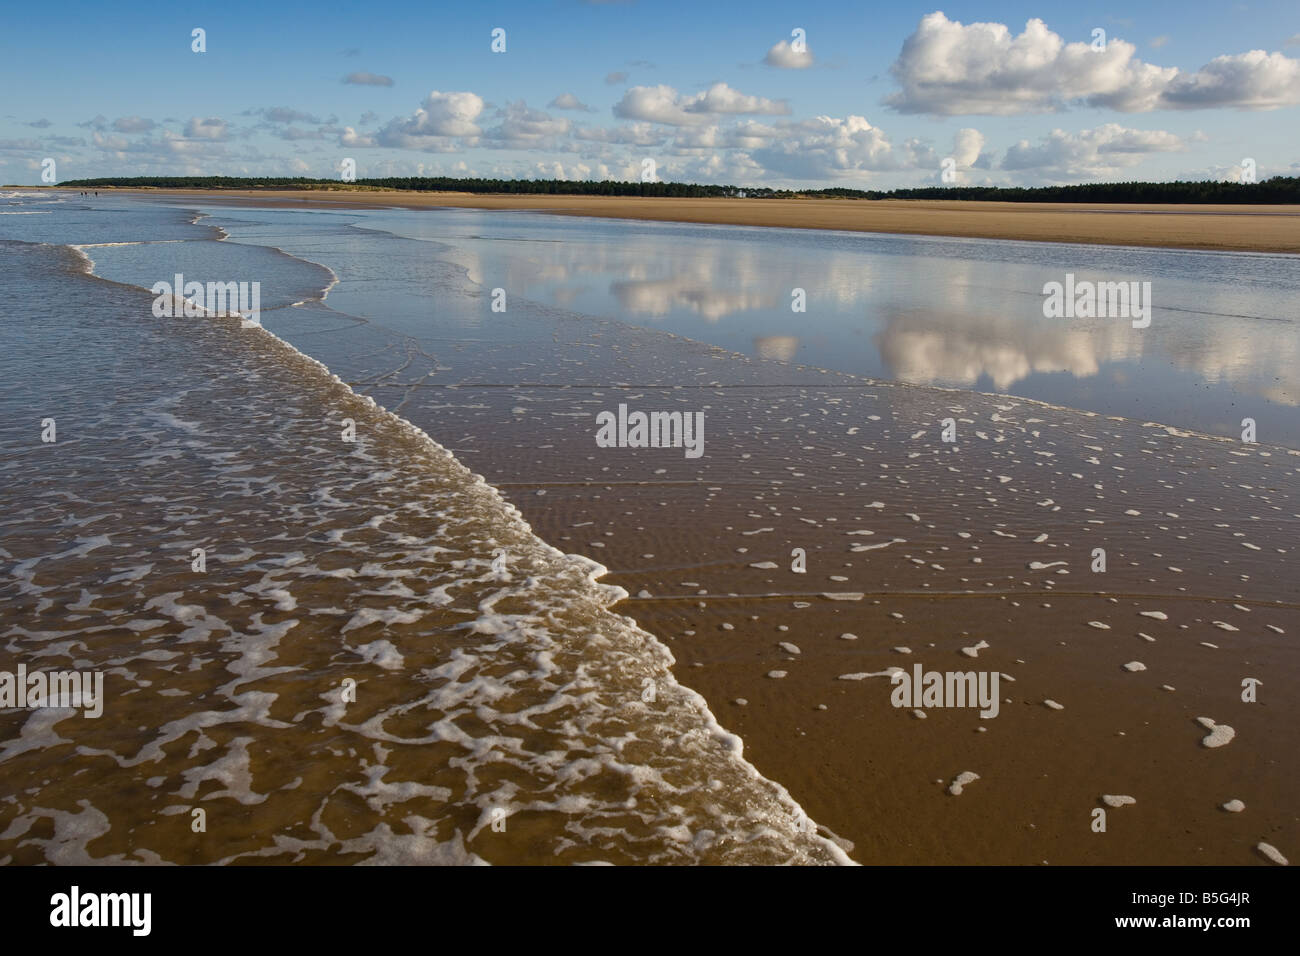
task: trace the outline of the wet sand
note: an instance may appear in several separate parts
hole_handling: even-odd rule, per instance
[[[698,223],[819,229],[1075,243],[1265,252],[1300,253],[1300,209],[1294,206],[1160,205],[965,202],[959,201],[800,199],[697,199],[575,196],[486,195],[368,190],[100,190],[101,194],[124,192],[246,203],[250,198],[268,206],[327,205],[415,208],[451,207],[526,210],[564,215]]]
[[[1291,569],[1300,455],[1287,449],[1211,439],[1002,396],[892,385],[743,357],[672,337],[648,334],[635,342],[621,338],[582,362],[581,377],[538,347],[527,377],[554,387],[371,389],[377,400],[422,421],[434,405],[439,428],[457,457],[495,483],[547,542],[600,560],[632,597],[618,606],[672,649],[678,680],[702,693],[723,725],[742,735],[748,758],[868,864],[1266,864],[1254,847],[1264,841],[1286,852],[1300,844],[1297,705],[1286,691],[1300,672],[1295,644],[1300,598]],[[888,667],[993,671],[1003,673],[1001,714],[983,721],[974,710],[927,709],[925,719],[891,705]],[[596,449],[592,414],[621,403],[633,409],[705,410],[706,454],[691,461],[678,449]],[[1207,748],[1200,716],[1235,728],[1229,746]],[[563,387],[582,381],[663,382],[664,388]],[[938,422],[948,416],[958,422],[958,442],[942,442]],[[1261,679],[1259,702],[1240,700],[1245,677]],[[958,796],[947,788],[967,770],[980,776]],[[807,551],[806,573],[791,571],[793,548]],[[1091,571],[1093,548],[1107,551],[1107,571]],[[1091,830],[1098,808],[1107,811],[1106,833]],[[555,344],[555,356],[582,354],[571,342]],[[1109,808],[1107,796],[1132,796],[1135,804]],[[1220,809],[1232,799],[1246,804],[1241,814]]]
[[[1257,497],[1228,498],[1227,472],[1295,490],[1297,459],[1234,461],[1230,449],[1190,447],[1163,433],[1068,414],[1060,438],[1017,441],[1034,406],[1004,411],[1018,461],[999,454],[995,438],[966,437],[957,449],[939,445],[935,419],[959,404],[982,431],[992,410],[936,394],[931,409],[900,409],[891,396],[776,396],[764,391],[709,397],[710,455],[750,455],[751,469],[709,469],[703,480],[688,481],[689,464],[655,459],[669,474],[649,481],[642,452],[610,452],[607,475],[557,474],[543,505],[530,481],[510,482],[508,464],[486,470],[543,536],[561,548],[597,557],[616,572],[604,579],[640,596],[617,607],[666,642],[677,658],[678,680],[702,692],[724,725],[742,735],[750,761],[787,787],[814,819],[855,843],[855,860],[881,864],[1246,864],[1258,839],[1287,848],[1297,846],[1295,754],[1299,711],[1287,690],[1300,672],[1289,540],[1297,509],[1290,494],[1278,524],[1251,522],[1271,510]],[[927,710],[924,720],[891,705],[888,677],[846,678],[919,663],[931,671],[1000,670],[1003,702],[998,718],[982,721],[974,710]],[[756,405],[784,405],[795,418],[829,398],[841,398],[831,433],[796,446],[788,433],[758,441],[747,426]],[[1088,434],[1125,456],[1133,472],[1126,476],[1086,463]],[[1236,728],[1237,737],[1225,749],[1204,748],[1201,715]],[[1107,834],[1088,829],[1105,794],[1132,795],[1138,803],[1111,811]],[[1275,689],[1258,704],[1240,701],[1241,679],[1252,675]],[[881,464],[831,470],[835,454],[856,452]],[[981,775],[960,797],[946,792],[952,779],[966,770]],[[1091,548],[1107,548],[1107,573],[1089,571]],[[790,570],[796,546],[808,552],[807,573]],[[873,426],[855,413],[875,406],[888,424]],[[1243,799],[1251,816],[1220,810],[1231,799]],[[1062,561],[1069,567],[1030,571],[1029,563]],[[1034,460],[1038,450],[1055,450],[1058,464]],[[1232,537],[1247,528],[1256,553]],[[648,407],[671,398],[651,393],[638,401]],[[897,540],[888,548],[856,553],[853,549]],[[1210,514],[1209,501],[1227,502],[1222,515]],[[857,443],[842,434],[862,422]]]
[[[1293,756],[1300,747],[1300,706],[1287,691],[1300,675],[1300,585],[1293,572],[1300,452],[1275,445],[1247,444],[1000,395],[891,384],[734,352],[667,333],[594,318],[510,312],[493,316],[496,344],[450,342],[427,362],[404,365],[403,386],[354,385],[425,429],[498,489],[552,546],[599,560],[631,597],[612,609],[631,616],[672,650],[678,681],[702,693],[721,724],[744,739],[746,757],[867,864],[1269,864],[1254,848],[1263,841],[1294,860],[1300,841],[1300,787]],[[996,670],[1003,675],[1000,715],[983,721],[974,710],[894,708],[887,669],[917,664],[934,671]],[[682,449],[597,448],[595,414],[621,404],[632,410],[705,412],[705,454],[689,460]],[[341,369],[368,339],[363,331],[334,343],[327,364]],[[1207,748],[1202,717],[1235,729],[1228,746]],[[980,775],[958,795],[947,792],[954,778],[967,771]],[[1256,703],[1241,701],[1241,682],[1262,680]],[[806,572],[791,570],[794,548],[807,552]],[[956,420],[956,442],[939,435],[944,418]],[[1095,548],[1106,550],[1106,571],[1091,571]],[[1104,796],[1131,796],[1136,803],[1110,808]],[[1092,831],[1099,808],[1107,813],[1105,833]],[[1232,799],[1246,804],[1239,814],[1221,809]]]

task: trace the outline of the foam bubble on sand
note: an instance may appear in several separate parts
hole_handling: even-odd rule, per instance
[[[1035,561],[1028,562],[1028,568],[1031,570],[1043,570],[1058,566],[1063,566],[1067,565],[1067,562],[1061,561],[1046,563]]]
[[[1213,649],[1219,649],[1217,645],[1207,642],[1198,642],[1203,646]]]
[[[978,643],[972,646],[961,648],[961,653],[969,657],[976,658],[981,649],[987,649],[990,645],[981,639]]]
[[[844,633],[839,636],[841,640],[857,640],[858,636],[854,634],[850,633]]]
[[[1202,745],[1208,748],[1217,748],[1228,744],[1235,736],[1235,730],[1229,726],[1215,723],[1210,717],[1197,717],[1196,721],[1211,732],[1202,740]]]
[[[1271,624],[1266,626],[1267,628],[1279,634],[1285,634],[1286,632],[1281,628]]]
[[[956,776],[948,788],[949,795],[961,795],[965,786],[979,779],[979,775],[970,771],[964,771]]]
[[[748,566],[756,569],[769,570],[779,568],[776,563],[769,561],[752,563]]]
[[[1142,632],[1138,632],[1138,636],[1149,642],[1155,642],[1155,638]]]
[[[896,666],[892,666],[881,672],[862,672],[840,675],[837,679],[842,680],[859,681],[874,677],[892,677],[896,673],[903,673],[902,669]]]
[[[1168,619],[1168,615],[1164,612],[1160,611],[1140,611],[1140,615],[1163,621]]]
[[[1097,621],[1088,621],[1088,626],[1099,629],[1110,630],[1110,625]]]
[[[53,726],[72,715],[74,711],[69,708],[41,708],[32,711],[20,730],[18,738],[5,741],[0,749],[0,763],[28,751],[52,748],[61,744],[73,742],[53,732]]]
[[[1235,632],[1239,630],[1238,628],[1222,621],[1212,621],[1214,626],[1224,631]]]
[[[772,670],[767,673],[766,677],[773,679],[780,679],[786,677],[788,672],[783,670]]]
[[[1043,704],[1052,710],[1063,710],[1065,706],[1051,699],[1044,699]]]
[[[801,654],[801,649],[795,644],[787,642],[780,642],[779,645],[782,649],[791,654],[797,655]]]
[[[892,540],[877,544],[853,544],[849,550],[853,552],[859,552],[882,549],[890,546],[895,543],[904,543],[906,539],[900,538],[893,538]]]
[[[371,662],[384,669],[397,670],[402,669],[404,665],[404,658],[395,646],[389,640],[382,639],[363,645],[356,646],[356,650],[366,662]]]
[[[1288,860],[1274,847],[1267,843],[1261,841],[1255,848],[1259,853],[1274,863],[1283,866],[1289,865]]]
[[[839,601],[861,601],[865,596],[863,592],[824,592],[820,595],[828,600]]]
[[[1233,799],[1221,805],[1221,809],[1233,813],[1237,813],[1243,811],[1245,807],[1244,803],[1238,799]]]
[[[418,622],[421,618],[421,613],[417,611],[404,612],[392,609],[362,608],[353,613],[348,623],[341,629],[340,633],[346,633],[351,630],[363,628],[375,623],[390,624],[406,624]]]
[[[1131,672],[1145,671],[1147,668],[1142,662],[1136,661],[1132,661],[1123,665],[1124,669]]]
[[[902,646],[892,648],[894,652],[902,654],[911,654],[912,652],[910,648]]]
[[[1122,806],[1136,804],[1135,798],[1125,795],[1103,795],[1101,798],[1104,803],[1111,807],[1117,808]]]
[[[913,709],[911,712],[912,716],[917,719],[928,719],[928,715],[922,710],[917,709]]]

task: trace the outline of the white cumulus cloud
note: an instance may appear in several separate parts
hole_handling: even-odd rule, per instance
[[[813,65],[814,59],[811,51],[805,44],[803,52],[796,51],[790,41],[783,40],[771,47],[764,58],[764,63],[770,66],[785,69],[804,69]]]
[[[558,139],[569,132],[570,120],[553,117],[543,111],[529,108],[523,101],[507,105],[501,112],[502,122],[484,135],[484,144],[495,147],[524,149],[558,145]]]
[[[1266,109],[1300,103],[1300,62],[1280,54],[1257,51],[1219,57],[1192,74],[1146,63],[1135,57],[1136,46],[1121,39],[1112,39],[1099,51],[1088,42],[1067,43],[1040,19],[1031,19],[1018,36],[1001,23],[959,23],[937,12],[924,16],[889,70],[901,88],[885,101],[900,112],[945,115],[985,114],[1002,115],[1060,110],[1072,105],[1104,107],[1124,112],[1219,107]]]
[[[185,130],[185,136],[191,139],[224,140],[227,136],[227,125],[225,121],[219,118],[210,117],[205,119],[191,118],[188,123]]]
[[[864,117],[851,115],[843,119],[821,116],[808,121],[787,124],[780,139],[750,153],[753,159],[767,169],[796,179],[817,180],[837,178],[843,173],[901,169],[915,165],[920,158],[912,154],[912,144],[908,144],[906,155],[899,157],[882,131],[872,126]]]
[[[1183,140],[1175,134],[1160,130],[1136,130],[1112,123],[1089,130],[1072,133],[1055,128],[1035,145],[1024,139],[1010,147],[1001,165],[1004,170],[1031,171],[1042,177],[1058,179],[1104,176],[1138,164],[1153,154],[1179,151],[1185,148]]]
[[[547,105],[551,108],[591,112],[591,108],[580,101],[574,94],[566,92],[558,96]]]
[[[693,96],[682,96],[675,88],[665,85],[634,87],[626,91],[622,99],[614,108],[615,115],[625,119],[646,121],[677,126],[707,125],[710,116],[723,114],[784,115],[789,113],[789,106],[784,102],[744,94],[720,82],[714,84],[707,90]]]
[[[484,101],[473,92],[441,92],[436,90],[429,93],[421,107],[409,118],[402,120],[392,120],[381,129],[375,138],[380,145],[401,148],[418,148],[448,150],[452,148],[448,140],[453,137],[476,138],[482,133],[475,121],[484,110]]]

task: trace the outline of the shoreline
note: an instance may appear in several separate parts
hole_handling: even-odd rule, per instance
[[[456,795],[443,817],[470,834],[462,849],[492,863],[559,862],[549,843],[575,822],[543,782],[514,778],[526,794],[506,842],[492,836],[452,766],[395,711],[431,689],[401,684],[444,665],[447,646],[484,654],[483,636],[464,633],[490,577],[487,542],[509,551],[507,571],[521,581],[535,571],[532,554],[487,520],[463,541],[445,527],[445,506],[407,513],[404,502],[441,502],[437,464],[416,429],[495,490],[547,547],[601,564],[599,583],[628,595],[605,609],[655,639],[639,647],[599,644],[599,661],[626,667],[631,679],[601,681],[615,723],[590,739],[622,739],[636,713],[663,727],[677,686],[701,698],[714,723],[742,744],[746,764],[783,791],[857,862],[873,864],[1259,865],[1258,840],[1293,855],[1295,784],[1284,755],[1296,749],[1295,703],[1285,694],[1243,707],[1238,676],[1261,675],[1268,684],[1294,679],[1295,585],[1275,568],[1291,548],[1283,532],[1255,515],[1294,512],[1297,459],[1141,422],[1006,395],[881,381],[733,353],[701,341],[594,316],[579,324],[527,308],[496,314],[496,340],[459,353],[426,341],[428,355],[386,346],[421,328],[389,320],[335,328],[369,260],[319,254],[341,287],[333,307],[278,313],[265,330],[413,429],[390,444],[370,417],[375,449],[418,463],[405,487],[364,461],[360,485],[291,465],[302,446],[289,435],[259,469],[291,469],[300,496],[328,485],[362,510],[338,516],[345,530],[397,504],[393,528],[325,542],[277,526],[222,535],[263,549],[249,577],[258,597],[219,611],[240,631],[255,610],[295,627],[274,650],[284,664],[363,676],[369,691],[347,723],[364,728],[379,714],[403,732],[391,758],[392,785],[414,780]],[[593,453],[590,412],[635,399],[638,407],[708,414],[708,455],[700,459],[634,447]],[[319,748],[307,787],[292,787],[291,738],[276,751],[256,748],[249,768],[272,801],[258,813],[307,820],[341,774],[364,787],[364,778]],[[1001,706],[996,720],[961,706],[909,709],[891,700],[892,668],[999,674]],[[314,374],[304,382],[286,373],[273,380],[315,399],[277,400],[267,412],[297,408],[316,447],[329,448],[340,406]],[[456,546],[471,575],[445,613],[429,596],[449,558],[410,553],[411,541]],[[244,396],[214,388],[229,410],[199,394],[167,406],[178,422],[207,423],[256,408]],[[311,711],[317,686],[264,674],[257,690],[285,695],[278,715]],[[263,563],[301,546],[310,557],[275,578],[300,605],[271,609]],[[612,845],[574,845],[577,861],[652,862],[642,841],[624,853]],[[660,818],[699,834],[720,832],[703,808],[679,812],[676,796]],[[282,370],[262,336],[223,360]],[[445,288],[448,321],[476,311],[469,279]],[[587,678],[586,642],[556,641],[576,672]],[[351,586],[334,575],[356,563],[358,547],[376,564]],[[657,701],[643,698],[640,675],[670,668]],[[1207,744],[1201,715],[1233,731],[1232,745]],[[100,847],[125,853],[139,845],[125,825]],[[542,718],[528,745],[549,754],[559,745],[534,735],[561,726]],[[375,812],[398,834],[405,809],[397,801]],[[605,617],[564,619],[605,641]],[[946,415],[961,423],[958,444],[943,442],[937,427]],[[213,440],[258,428],[253,417],[213,430]],[[388,645],[401,668],[356,656]],[[527,656],[492,662],[502,672],[530,672]],[[1087,826],[1097,810],[1110,814],[1109,839]],[[199,694],[206,674],[185,671],[183,689]],[[533,652],[525,641],[505,641],[491,653]],[[460,395],[411,387],[434,377]],[[517,714],[536,702],[516,695],[501,710]],[[147,675],[160,688],[170,681],[160,660]],[[283,515],[287,496],[276,490],[267,513]],[[65,604],[76,602],[80,578],[69,573]],[[347,854],[366,836],[347,822]],[[419,593],[402,594],[389,580],[417,581]],[[199,765],[169,765],[170,775],[199,773]],[[339,802],[328,819],[363,813]],[[468,720],[454,703],[443,704],[446,719]],[[1101,572],[1093,563],[1098,545],[1111,555]],[[241,831],[245,855],[262,847]],[[507,389],[472,384],[514,378]],[[243,727],[213,736],[230,744]]]
[[[911,235],[1281,254],[1300,254],[1300,207],[1277,205],[1260,206],[1063,203],[1016,203],[928,200],[778,199],[726,199],[425,193],[396,190],[220,190],[105,187],[101,193],[202,199],[207,202],[248,203],[277,207],[446,208],[531,211],[570,216],[700,224],[809,229]]]

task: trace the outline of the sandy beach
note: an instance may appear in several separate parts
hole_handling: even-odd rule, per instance
[[[1285,881],[1300,854],[1300,4],[1142,3],[1088,10],[1037,4],[744,5],[508,2],[480,5],[379,4],[353,16],[287,5],[211,4],[180,18],[141,4],[78,4],[71,18],[15,23],[0,71],[13,95],[0,124],[0,872],[10,876],[8,923],[21,933],[73,929],[185,948],[206,931],[193,902],[234,898],[223,919],[263,946],[360,943],[424,916],[432,867],[480,867],[534,885],[531,867],[781,867],[785,908],[828,909],[827,879],[854,911],[865,883],[900,947],[934,924],[1039,947],[1063,934],[1108,945],[1145,928],[1245,941],[1293,923]],[[324,897],[384,903],[364,919],[319,919]],[[803,867],[829,872],[798,894]]]
[[[243,203],[251,199],[268,206],[320,206],[427,208],[444,207],[526,210],[571,216],[791,228],[806,228],[922,235],[1255,252],[1300,253],[1300,210],[1293,206],[1170,205],[1006,203],[914,200],[766,199],[679,199],[584,196],[484,195],[341,189],[335,190],[99,190],[103,193],[126,192]]]
[[[1169,425],[1140,401],[1121,417],[1003,394],[884,381],[789,360],[780,339],[748,354],[596,310],[582,314],[527,285],[523,263],[564,275],[564,230],[600,224],[538,220],[553,236],[462,221],[435,244],[282,209],[228,210],[220,230],[171,205],[113,202],[132,217],[86,246],[24,245],[34,329],[50,338],[34,398],[16,396],[11,431],[58,408],[58,459],[33,442],[10,463],[8,614],[32,661],[102,668],[114,683],[103,722],[7,711],[1,761],[23,800],[0,811],[0,861],[163,862],[801,863],[1059,865],[1270,865],[1300,844],[1293,756],[1297,749],[1294,540],[1300,452],[1270,437],[1253,443]],[[158,275],[260,275],[268,335],[151,314],[149,286]],[[701,416],[707,447],[699,458],[676,448],[599,446],[594,415],[620,408]],[[902,707],[892,700],[893,673],[923,671],[999,676],[995,717],[958,703]],[[935,310],[910,307],[929,321],[900,340],[918,360],[966,329],[991,342],[976,310],[943,327]],[[1158,268],[1206,273],[1216,257],[1235,273],[1258,260],[1196,254]],[[692,286],[672,292],[715,316],[763,316],[758,297],[725,314]],[[845,264],[848,281],[909,274],[901,255],[874,269]],[[680,279],[671,246],[700,257],[676,234],[648,255]],[[799,251],[794,245],[752,261],[754,277]],[[489,310],[495,276],[510,284],[510,308]],[[653,305],[660,275],[622,291]],[[209,837],[188,830],[195,805],[209,811]],[[76,341],[84,366],[67,367],[59,341]],[[1149,348],[1156,340],[1124,321],[1117,332]],[[1015,263],[988,259],[970,268],[1005,275]],[[66,232],[83,239],[82,209],[70,209]],[[818,326],[799,316],[787,329],[814,338]],[[211,548],[202,574],[189,562],[198,545]],[[590,265],[599,234],[574,259]]]
[[[1293,513],[1298,453],[1171,434],[1167,429],[992,396],[864,383],[801,369],[802,389],[765,387],[777,366],[728,358],[728,373],[751,388],[520,389],[501,394],[472,389],[437,412],[458,457],[498,486],[546,541],[599,559],[632,597],[617,606],[670,647],[678,680],[702,693],[722,723],[743,737],[746,757],[790,793],[864,864],[1264,865],[1253,845],[1293,846],[1297,834],[1285,754],[1297,745],[1293,706],[1284,696],[1249,705],[1240,700],[1241,678],[1255,676],[1285,687],[1295,680],[1295,588],[1276,572],[1291,556],[1277,523]],[[705,408],[709,425],[709,463],[629,449],[593,455],[588,439],[555,416],[623,403],[638,408]],[[985,721],[973,710],[897,708],[891,704],[891,669],[994,670],[1002,674],[1000,715]],[[662,377],[684,384],[722,358],[692,343],[648,341],[617,350],[620,368],[671,364]],[[1200,717],[1233,727],[1231,746],[1212,746]],[[965,438],[945,445],[938,424],[953,415]],[[1222,808],[1234,799],[1260,810],[1251,820]],[[1100,546],[1110,557],[1106,573],[1093,572],[1091,554]],[[391,407],[402,400],[400,389],[378,389],[375,397]],[[979,776],[958,795],[950,787],[966,771]],[[1089,829],[1098,808],[1108,813],[1105,833]],[[793,549],[806,551],[807,570],[796,570]],[[1136,801],[1112,808],[1107,795]],[[756,430],[755,421],[787,423]]]

